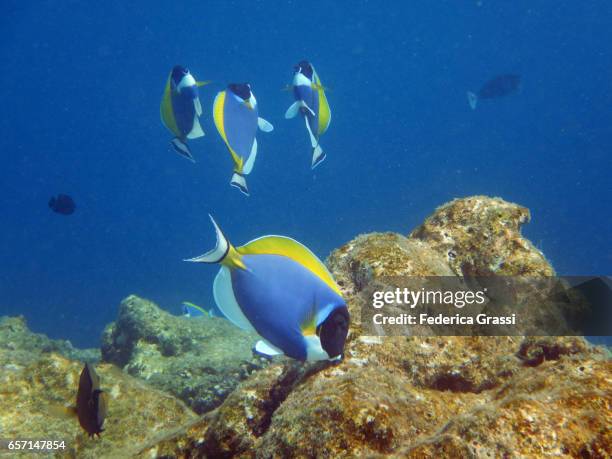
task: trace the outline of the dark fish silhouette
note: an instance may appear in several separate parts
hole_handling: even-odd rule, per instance
[[[100,380],[93,366],[87,363],[81,372],[76,402],[76,413],[81,427],[92,437],[103,432],[103,425],[106,417],[107,405],[106,395],[100,388]]]
[[[478,100],[485,99],[499,98],[516,92],[520,89],[521,81],[521,76],[514,74],[506,74],[495,77],[484,84],[478,92],[477,94],[469,91],[467,93],[468,101],[472,109],[476,108]]]
[[[71,197],[65,194],[59,194],[50,199],[48,205],[54,212],[65,215],[73,214],[76,208],[76,205]]]

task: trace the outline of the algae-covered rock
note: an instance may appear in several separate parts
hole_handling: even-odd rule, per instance
[[[326,261],[330,271],[337,282],[347,302],[351,316],[351,326],[349,342],[353,336],[361,334],[361,311],[364,306],[368,306],[370,299],[369,292],[373,287],[383,290],[387,287],[386,282],[390,277],[409,276],[455,276],[445,259],[423,242],[409,239],[399,234],[393,233],[370,233],[357,237],[340,248],[333,251]]]
[[[11,352],[11,355],[20,355],[16,360],[23,361],[38,358],[39,353],[49,353],[54,352],[62,355],[70,359],[91,362],[96,362],[100,360],[100,349],[78,349],[73,347],[70,341],[66,340],[53,340],[42,334],[34,333],[30,331],[23,316],[17,316],[15,317],[0,317],[0,350],[6,350]]]
[[[528,209],[498,199],[474,197],[454,201],[440,208],[408,237],[390,233],[363,234],[332,253],[327,262],[348,303],[352,321],[343,361],[336,365],[277,362],[243,380],[219,407],[178,435],[170,435],[140,452],[140,457],[163,455],[222,457],[488,457],[504,456],[537,457],[544,455],[606,457],[612,454],[610,434],[612,366],[606,353],[578,338],[469,337],[363,336],[359,315],[371,286],[384,287],[390,276],[425,276],[504,275],[549,276],[555,273],[540,251],[520,235],[520,226],[529,219]]]
[[[102,337],[102,356],[104,361],[111,362],[121,367],[127,372],[144,380],[149,384],[177,396],[199,413],[209,411],[219,405],[240,381],[267,364],[267,360],[253,356],[252,348],[257,338],[254,334],[244,332],[231,324],[226,319],[204,317],[190,318],[174,316],[164,311],[151,302],[133,295],[122,300],[117,320],[106,327]]]
[[[433,249],[427,244],[417,240],[412,240],[396,233],[371,233],[359,236],[333,252],[327,260],[328,267],[345,295],[351,296],[360,291],[369,283],[381,277],[402,276],[453,276],[454,272],[449,267],[446,258]]]
[[[553,276],[555,272],[542,253],[528,240],[523,237],[520,232],[521,226],[531,220],[530,211],[526,208],[500,199],[483,196],[475,196],[467,198],[456,199],[440,207],[417,228],[410,233],[410,238],[424,241],[434,250],[447,259],[450,266],[457,275],[490,275]]]
[[[66,449],[56,451],[58,457],[101,458],[130,457],[155,439],[194,421],[198,417],[178,399],[144,384],[109,364],[98,364],[95,369],[101,380],[101,388],[108,393],[108,409],[103,431],[100,438],[90,438],[67,408],[75,404],[80,372],[83,368],[83,362],[68,359],[56,353],[51,353],[33,345],[28,347],[25,341],[18,341],[28,349],[0,347],[0,436],[4,439],[35,439],[64,440]],[[23,320],[17,319],[4,322],[21,324]],[[44,336],[36,335],[38,341],[45,342]],[[26,328],[25,335],[32,334]]]
[[[580,317],[585,306],[575,299],[556,293],[564,289],[562,283],[554,278],[555,271],[541,252],[520,234],[521,225],[529,221],[530,215],[526,208],[495,198],[476,196],[455,200],[442,206],[408,237],[393,233],[373,233],[359,236],[333,252],[326,261],[348,302],[352,320],[349,338],[365,333],[373,334],[370,315],[376,312],[372,307],[372,294],[406,288],[417,291],[426,286],[428,290],[448,291],[465,289],[468,285],[477,290],[485,290],[491,302],[470,314],[487,313],[502,316],[510,316],[516,312],[515,305],[521,304],[520,323],[506,327],[505,334],[571,334],[575,319]],[[385,331],[423,336],[435,336],[450,331],[449,327],[417,324],[409,327],[377,327],[377,334]],[[495,335],[504,329],[497,326],[476,325],[452,328],[453,333],[467,335]],[[386,304],[385,310],[389,317],[406,312],[402,305]],[[369,320],[367,328],[362,327],[361,321],[364,317]],[[448,316],[453,309],[450,305],[445,312]],[[440,306],[436,306],[435,312],[444,311]]]
[[[525,364],[518,357],[522,344],[513,340],[503,350],[495,348],[496,338],[480,338],[480,345],[501,360],[513,360],[512,371],[498,375],[499,381],[491,386],[452,382],[478,374],[479,370],[465,368],[446,357],[431,356],[428,364],[421,360],[420,365],[430,367],[417,384],[407,368],[403,372],[393,366],[365,363],[348,358],[337,366],[305,366],[301,371],[296,364],[273,365],[241,383],[222,405],[179,435],[173,435],[140,452],[140,457],[149,457],[153,452],[158,455],[201,455],[207,457],[394,457],[463,457],[496,456],[520,447],[521,456],[538,456],[541,450],[538,441],[544,441],[547,453],[562,452],[574,456],[579,451],[610,453],[609,433],[604,426],[610,425],[612,392],[609,383],[612,367],[599,351],[584,344],[582,351],[571,355],[561,355],[536,367]],[[461,341],[468,338],[458,338],[452,344],[458,357],[462,352]],[[431,377],[436,374],[458,375],[449,385],[444,378]],[[567,338],[558,338],[560,347]],[[526,434],[534,431],[532,441]]]
[[[610,379],[612,372],[612,362],[593,358],[586,353],[576,358],[563,358],[558,361],[547,362],[539,367],[526,369],[504,386],[488,394],[486,403],[475,404],[443,425],[441,429],[433,435],[423,437],[396,452],[395,457],[433,458],[446,457],[609,457],[612,453],[612,387]]]

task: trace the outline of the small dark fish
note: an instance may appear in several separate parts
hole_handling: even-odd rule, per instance
[[[69,195],[63,194],[59,194],[50,199],[48,204],[51,209],[55,212],[60,214],[67,215],[74,213],[76,206],[73,200]]]
[[[87,363],[81,372],[76,402],[76,411],[80,425],[91,437],[98,435],[104,431],[103,426],[105,420],[107,409],[107,400],[106,395],[100,388],[100,380],[93,366]]]
[[[476,108],[478,100],[483,99],[489,99],[502,97],[516,92],[520,89],[521,81],[521,76],[514,74],[506,74],[495,77],[484,84],[478,92],[477,94],[468,91],[467,95],[470,106],[473,110]]]

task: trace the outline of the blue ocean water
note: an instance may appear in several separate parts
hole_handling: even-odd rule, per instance
[[[0,201],[3,218],[0,236],[0,315],[24,314],[33,329],[84,346],[96,346],[103,326],[114,319],[120,299],[134,292],[178,314],[183,300],[205,305],[212,303],[212,280],[217,268],[182,262],[215,245],[207,213],[212,213],[232,241],[238,244],[269,233],[293,236],[322,257],[359,233],[386,230],[408,233],[439,205],[455,197],[477,194],[497,195],[531,208],[533,220],[523,232],[542,249],[559,273],[575,275],[611,274],[612,134],[612,42],[609,38],[612,10],[609,1],[406,2],[399,6],[374,2],[229,2],[88,2],[68,1],[5,2],[0,20],[0,98],[4,113],[0,120]],[[211,121],[212,100],[229,82],[251,82],[261,115],[276,126],[272,134],[259,133],[259,157],[249,181],[250,198],[229,187],[231,160]],[[171,137],[159,121],[159,102],[169,71],[175,64],[187,65],[197,78],[215,82],[201,89],[205,137],[191,142],[195,165],[173,153],[167,144]],[[320,142],[329,156],[315,171],[310,171],[310,149],[303,123],[282,117],[293,99],[283,88],[291,81],[293,65],[301,59],[312,60],[328,92],[333,121]],[[488,79],[503,72],[522,75],[521,93],[482,103],[472,112],[467,104],[466,90],[477,90]],[[78,211],[67,217],[50,212],[46,202],[61,191],[74,197]]]

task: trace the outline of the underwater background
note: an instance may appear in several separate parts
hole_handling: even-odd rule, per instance
[[[530,208],[533,221],[523,229],[562,275],[610,275],[612,136],[612,42],[609,38],[612,6],[608,1],[518,1],[503,3],[486,1],[440,1],[389,6],[375,2],[129,2],[5,2],[0,23],[0,98],[4,112],[0,120],[0,200],[3,218],[0,236],[0,315],[24,314],[33,330],[72,341],[75,346],[97,347],[103,326],[116,318],[118,302],[130,293],[143,295],[178,315],[182,300],[211,306],[215,267],[186,263],[181,260],[201,254],[215,245],[207,213],[213,214],[231,241],[238,245],[265,234],[291,235],[323,257],[362,231],[405,231],[418,225],[437,206],[455,197],[482,194],[499,196]],[[249,180],[250,198],[230,187],[231,160],[212,122],[213,97],[230,82],[251,82],[262,116],[275,126],[274,132],[258,136],[259,158]],[[159,120],[159,104],[169,71],[176,64],[186,65],[198,79],[214,81],[200,90],[205,137],[191,142],[195,165],[173,153],[168,142],[171,137]],[[283,88],[292,81],[293,65],[303,58],[313,62],[325,86],[332,113],[331,127],[321,140],[328,157],[314,172],[310,168],[310,146],[302,123],[282,116],[294,99]],[[523,76],[520,93],[482,103],[472,112],[465,91],[476,91],[489,79],[505,72]],[[67,193],[76,201],[76,212],[68,217],[51,212],[46,203],[57,193]]]

